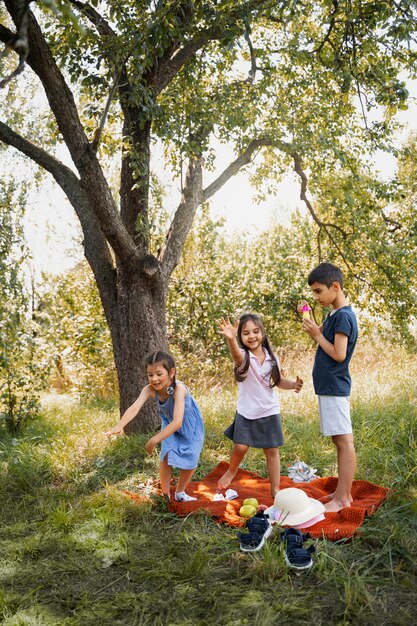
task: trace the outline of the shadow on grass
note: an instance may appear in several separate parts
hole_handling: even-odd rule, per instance
[[[151,626],[172,624],[210,626],[220,622],[228,625],[331,624],[363,626],[413,623],[415,598],[416,510],[410,499],[410,480],[413,475],[415,413],[408,404],[398,407],[395,402],[385,402],[383,406],[355,403],[354,426],[357,437],[361,477],[380,482],[400,476],[403,482],[382,508],[365,521],[359,537],[341,544],[318,541],[314,569],[307,575],[297,578],[285,565],[278,533],[273,533],[260,553],[241,554],[234,530],[217,524],[203,512],[180,519],[167,511],[161,499],[138,505],[121,493],[121,488],[158,473],[158,457],[146,458],[143,447],[147,435],[134,435],[105,444],[86,437],[89,407],[74,421],[32,424],[17,444],[7,439],[2,448],[0,549],[2,557],[0,568],[0,616],[5,625],[86,626],[125,624]],[[335,451],[316,435],[317,425],[293,416],[284,423],[287,439],[289,461],[296,455],[323,468]],[[222,459],[227,459],[230,445],[222,436],[227,416],[206,427],[208,435],[196,478],[201,478]],[[248,455],[248,468],[261,473],[266,468],[262,452]],[[78,440],[83,440],[82,449],[78,452]],[[93,427],[101,433],[101,423]]]
[[[16,624],[18,615],[36,607],[49,612],[41,626],[50,626],[59,615],[63,624],[90,626],[100,624],[152,625],[157,624],[218,624],[220,616],[223,624],[341,624],[403,624],[412,619],[414,604],[412,588],[413,578],[402,549],[394,548],[390,534],[402,515],[389,515],[380,534],[366,532],[364,537],[343,545],[319,542],[313,571],[299,578],[286,568],[278,532],[272,533],[261,553],[247,554],[240,553],[234,530],[216,524],[203,513],[180,519],[166,512],[161,504],[151,509],[133,505],[113,492],[84,507],[73,520],[73,524],[65,530],[52,522],[38,526],[37,532],[17,542],[12,539],[1,541],[3,563],[0,578],[3,589],[3,613],[14,617]]]

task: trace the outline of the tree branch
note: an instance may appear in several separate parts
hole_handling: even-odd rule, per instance
[[[114,87],[111,88],[105,108],[98,128],[95,133],[94,139],[92,143],[94,151],[96,150],[108,113],[112,98],[117,87],[119,88],[121,108],[126,116],[126,107],[124,104],[124,98],[128,101],[131,94],[131,87],[128,78],[125,62],[123,62],[119,68],[115,67],[113,83]],[[76,0],[69,0],[71,4],[79,10],[83,15],[87,17],[96,29],[99,35],[103,37],[116,38],[117,35],[105,18],[93,7],[87,3]],[[126,51],[126,60],[131,52]],[[112,59],[108,59],[109,64],[114,64]]]
[[[89,200],[90,205],[96,214],[101,226],[103,233],[117,255],[122,259],[135,255],[135,245],[132,238],[125,228],[102,170],[85,133],[79,117],[73,95],[68,86],[54,59],[37,22],[31,11],[28,11],[28,34],[30,49],[27,62],[40,79],[42,83],[52,111],[79,174],[81,183]],[[16,20],[17,6],[18,2],[11,0],[4,0],[12,18]]]
[[[79,184],[79,180],[73,172],[66,166],[64,164],[41,148],[30,142],[14,131],[7,125],[0,121],[0,140],[6,144],[17,149],[20,152],[24,154],[44,169],[51,173],[55,178],[59,177],[63,172],[70,173],[77,181],[78,186]]]
[[[109,324],[113,321],[112,316],[116,296],[115,279],[113,259],[97,218],[90,210],[88,200],[77,176],[71,169],[42,149],[22,137],[5,124],[0,121],[0,141],[18,150],[51,174],[68,198],[78,217],[83,231],[85,255],[96,278],[102,300],[105,313]]]
[[[107,117],[109,112],[112,101],[120,79],[121,71],[115,71],[112,85],[110,89],[102,115],[100,121],[99,125],[96,130],[94,134],[94,139],[91,145],[95,153],[97,151],[101,136],[105,126]]]
[[[239,173],[241,169],[253,161],[253,157],[254,153],[264,146],[271,146],[272,144],[271,140],[267,139],[253,139],[249,144],[244,152],[233,161],[226,168],[203,192],[203,202],[205,202],[218,191],[222,188],[224,184],[234,176]]]
[[[251,63],[251,69],[249,70],[248,77],[246,81],[252,84],[255,78],[257,69],[257,61],[256,56],[252,42],[250,36],[249,27],[250,26],[246,25],[244,36],[246,41],[247,41],[250,53]]]
[[[31,0],[25,0],[20,7],[20,14],[17,20],[17,31],[15,34],[1,25],[1,40],[5,42],[5,47],[0,56],[0,60],[7,55],[11,50],[18,54],[19,60],[17,67],[6,77],[0,81],[0,88],[4,87],[15,77],[23,71],[27,57],[29,53],[29,49],[27,29],[28,20],[27,19],[27,12]]]
[[[86,2],[82,2],[78,0],[69,0],[70,4],[77,8],[81,13],[87,17],[96,29],[101,36],[116,37],[116,33],[115,32],[105,18],[93,7]]]
[[[336,224],[324,223],[320,220],[315,212],[313,207],[306,194],[307,184],[307,177],[302,168],[300,156],[292,150],[291,144],[278,140],[265,137],[252,140],[242,154],[233,161],[220,175],[220,176],[203,191],[203,201],[207,201],[212,196],[231,178],[240,172],[241,168],[252,162],[254,153],[263,147],[269,146],[277,148],[290,156],[294,162],[294,168],[301,180],[301,188],[300,197],[305,203],[314,221],[321,227],[327,228],[332,227],[339,231],[345,239],[347,236],[346,232]]]
[[[284,152],[293,159],[295,172],[297,173],[301,181],[300,199],[305,203],[310,214],[315,222],[319,227],[319,233],[318,237],[320,237],[320,231],[324,230],[329,239],[340,255],[343,261],[354,277],[366,284],[377,293],[381,295],[379,291],[370,283],[365,279],[355,273],[338,243],[329,230],[333,228],[339,231],[343,238],[347,238],[347,233],[336,224],[322,222],[314,210],[313,206],[307,195],[307,189],[308,179],[302,167],[301,157],[294,151],[289,143],[267,137],[256,139],[251,141],[243,153],[228,166],[217,179],[202,192],[202,202],[206,201],[220,189],[230,178],[238,173],[242,167],[249,164],[253,159],[254,153],[263,147],[269,146],[277,148]]]
[[[339,7],[338,0],[332,0],[333,7],[333,11],[330,15],[330,21],[328,29],[326,34],[322,41],[317,48],[312,51],[311,54],[320,53],[327,41],[330,43],[330,38],[331,34],[336,22],[336,16],[338,12]]]
[[[358,98],[360,103],[362,115],[364,121],[365,129],[369,132],[367,121],[365,108],[363,103],[357,69],[358,69],[357,56],[357,49],[356,42],[355,29],[353,24],[351,24],[352,47],[353,63],[355,70],[354,75],[355,73],[355,79],[357,90]]]
[[[300,156],[295,152],[291,155],[294,162],[294,169],[300,178],[301,182],[300,198],[306,205],[313,219],[319,227],[324,229],[335,246],[337,247],[337,242],[332,237],[328,230],[330,228],[337,229],[346,240],[347,234],[342,228],[335,224],[322,222],[318,217],[306,193],[308,181],[307,177],[303,169]]]
[[[166,280],[179,262],[183,247],[192,224],[195,213],[198,207],[203,201],[202,184],[202,159],[194,160],[189,163],[181,202],[176,211],[169,230],[167,234],[164,246],[159,255],[159,259],[163,276]]]
[[[172,55],[165,63],[161,63],[158,69],[155,85],[156,94],[161,93],[168,85],[178,73],[183,66],[191,59],[194,54],[210,41],[220,37],[221,31],[217,26],[200,32]],[[150,70],[149,75],[152,75]]]
[[[320,242],[321,231],[324,231],[332,244],[351,273],[354,278],[365,284],[381,297],[383,297],[383,295],[374,285],[364,278],[356,273],[354,271],[338,243],[332,235],[329,228],[334,228],[340,231],[344,238],[348,236],[346,234],[341,228],[334,224],[325,223],[320,220],[315,212],[311,203],[308,198],[306,193],[308,181],[307,177],[302,167],[300,156],[296,153],[292,154],[294,162],[294,168],[301,180],[301,186],[300,199],[303,200],[314,220],[319,225],[318,240],[319,251],[321,247]]]
[[[163,59],[156,60],[154,69],[149,71],[149,77],[155,72],[155,77],[154,86],[157,94],[167,87],[167,86],[185,64],[195,53],[206,45],[209,41],[222,40],[231,29],[231,24],[236,29],[236,23],[241,21],[244,6],[240,5],[231,8],[230,13],[223,23],[218,22],[199,32],[179,49],[178,51],[174,44]],[[252,11],[261,9],[264,4],[269,11],[270,7],[270,0],[248,0],[245,7],[248,14]],[[256,61],[253,48],[251,44],[247,27],[242,26],[241,33],[244,34],[250,48],[252,65],[249,75],[254,77],[256,69]],[[190,23],[193,13],[189,12],[186,17]]]
[[[385,215],[384,211],[382,209],[381,214],[383,219],[386,224],[392,226],[389,230],[390,233],[393,233],[403,228],[403,224]]]

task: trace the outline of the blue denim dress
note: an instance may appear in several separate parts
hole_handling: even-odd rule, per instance
[[[187,391],[184,401],[184,415],[181,427],[167,438],[161,442],[161,462],[167,455],[167,464],[182,469],[196,469],[204,440],[204,426],[202,416],[197,403],[186,387]],[[162,428],[166,427],[173,419],[174,405],[174,397],[170,395],[164,403],[160,401],[157,392],[155,397],[159,413],[162,423]],[[177,380],[177,384],[184,384]]]

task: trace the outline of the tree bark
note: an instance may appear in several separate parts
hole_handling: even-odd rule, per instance
[[[125,265],[118,268],[118,280],[117,321],[112,331],[112,336],[119,389],[119,406],[121,415],[136,400],[140,391],[147,383],[145,356],[157,350],[168,350],[165,319],[166,309],[166,287],[163,283],[159,269],[154,276],[149,277],[146,272],[146,258],[139,263]],[[159,424],[159,419],[154,405],[148,403],[141,411],[138,419],[131,423],[127,430],[133,430],[141,432],[148,432],[155,429]]]
[[[43,149],[26,140],[5,124],[0,123],[0,140],[20,151],[51,173],[68,197],[77,214],[83,230],[85,255],[95,277],[111,335],[119,386],[119,401],[121,414],[135,401],[146,382],[145,357],[152,351],[168,348],[165,319],[167,294],[170,277],[179,260],[197,208],[243,166],[249,162],[254,151],[265,145],[262,141],[252,142],[247,150],[204,193],[202,184],[203,160],[200,154],[189,160],[183,192],[163,246],[156,259],[149,251],[149,227],[148,204],[152,120],[145,116],[135,89],[138,82],[156,98],[190,59],[211,40],[226,36],[230,26],[217,24],[196,33],[181,46],[174,37],[166,39],[165,50],[155,48],[154,58],[143,75],[131,77],[123,63],[117,67],[119,103],[123,112],[123,143],[119,210],[104,174],[96,152],[97,145],[90,142],[80,119],[74,96],[59,67],[32,11],[27,11],[27,32],[29,44],[28,64],[41,81],[58,128],[71,156],[76,172],[61,163]],[[87,3],[72,0],[72,4],[91,20],[100,36],[109,40],[116,36],[110,25]],[[160,424],[154,405],[143,407],[139,418],[130,424],[130,429],[148,433]],[[186,29],[193,16],[192,4],[179,2],[176,8],[178,18]],[[19,24],[21,3],[17,0],[5,0],[5,5],[15,23]],[[0,30],[0,41],[9,42],[15,33],[2,26]]]

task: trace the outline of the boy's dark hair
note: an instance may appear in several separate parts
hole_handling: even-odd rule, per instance
[[[172,368],[176,368],[175,361],[171,354],[167,352],[161,351],[155,351],[147,356],[145,360],[146,365],[153,365],[157,363],[161,363],[168,373]],[[175,375],[172,382],[172,386],[174,389],[176,384],[175,379]]]
[[[261,318],[255,314],[249,313],[241,316],[239,322],[237,333],[237,339],[240,346],[246,353],[242,362],[239,366],[235,365],[234,370],[234,375],[237,382],[242,382],[246,378],[249,367],[250,361],[249,349],[244,344],[242,340],[242,331],[247,322],[251,321],[258,326],[262,334],[262,346],[266,349],[272,360],[272,368],[270,373],[269,386],[273,387],[278,385],[281,379],[281,376],[277,361],[265,332],[264,326]]]
[[[329,289],[334,282],[338,282],[342,290],[343,288],[343,275],[340,269],[336,266],[332,264],[327,262],[321,263],[311,271],[308,277],[308,284],[311,285],[315,282],[326,285]]]

